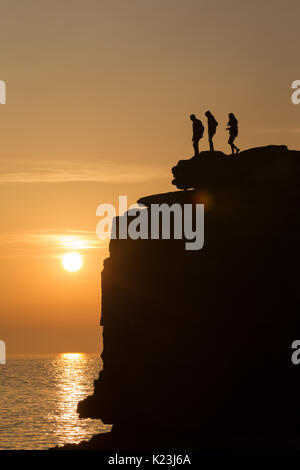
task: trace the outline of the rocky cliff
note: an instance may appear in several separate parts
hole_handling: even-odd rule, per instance
[[[156,448],[189,449],[280,447],[290,446],[294,438],[300,434],[299,420],[300,368],[291,363],[291,343],[300,336],[299,243],[300,230],[299,207],[300,152],[290,151],[283,145],[248,150],[233,158],[220,153],[203,152],[199,157],[179,162],[173,169],[174,183],[178,188],[194,190],[161,194],[142,198],[139,202],[150,208],[153,203],[205,203],[205,240],[203,250],[187,251],[183,240],[110,240],[110,256],[105,262],[102,277],[102,313],[101,322],[104,327],[104,368],[95,384],[95,394],[79,404],[79,412],[82,417],[102,418],[103,423],[114,424],[112,433],[95,437],[82,448]]]

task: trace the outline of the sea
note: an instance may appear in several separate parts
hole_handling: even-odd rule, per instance
[[[37,357],[8,357],[5,365],[0,365],[0,450],[40,450],[69,443],[78,443],[84,440],[89,440],[93,435],[110,431],[111,426],[94,419],[80,419],[77,412],[78,402],[93,393],[93,382],[98,376],[101,365],[99,356],[79,353],[65,353],[60,355]]]

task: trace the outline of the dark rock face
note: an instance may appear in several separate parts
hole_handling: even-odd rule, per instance
[[[95,436],[84,448],[192,448],[197,449],[228,448],[287,447],[292,438],[300,434],[300,368],[291,363],[291,343],[300,337],[299,241],[300,233],[299,208],[300,152],[290,151],[285,147],[271,147],[243,151],[239,157],[232,158],[216,152],[181,162],[173,168],[174,184],[180,188],[198,188],[194,191],[176,192],[142,198],[139,202],[147,206],[153,203],[205,203],[205,242],[202,251],[185,251],[184,240],[110,240],[110,258],[105,261],[102,277],[102,323],[104,327],[104,368],[95,384],[95,394],[78,405],[81,417],[101,418],[107,424],[114,423],[112,434]]]
[[[289,151],[286,146],[271,146],[250,149],[239,153],[238,156],[226,155],[221,152],[211,152],[207,151],[201,152],[199,157],[194,157],[188,160],[181,160],[172,170],[174,177],[173,183],[179,189],[202,189],[207,185],[213,184],[215,186],[225,187],[229,183],[238,185],[245,181],[260,179],[273,179],[277,171],[284,170],[289,177],[289,157],[292,157],[293,152]],[[292,166],[294,161],[290,160]]]

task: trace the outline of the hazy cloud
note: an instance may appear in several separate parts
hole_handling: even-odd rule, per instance
[[[30,164],[26,165],[26,168],[15,168],[2,171],[0,175],[0,184],[40,183],[59,183],[82,182],[88,182],[119,183],[126,182],[131,183],[142,182],[166,177],[167,168],[155,166],[135,165],[115,165],[107,163],[101,164],[94,164],[62,162],[54,162],[50,166],[49,162],[45,166]]]
[[[93,249],[103,249],[107,248],[108,243],[97,238],[95,231],[79,231],[67,230],[63,231],[51,230],[42,230],[33,232],[23,232],[0,234],[0,241],[2,249],[2,254],[1,258],[21,255],[36,256],[46,255],[52,257],[60,257],[62,253],[69,251],[77,251],[82,252]]]

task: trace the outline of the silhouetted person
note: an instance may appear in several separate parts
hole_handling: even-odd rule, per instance
[[[195,154],[195,156],[199,156],[199,141],[203,136],[204,131],[204,127],[201,121],[199,119],[198,120],[194,114],[190,114],[190,118],[193,123],[193,136],[192,140]]]
[[[229,138],[228,143],[231,147],[232,153],[233,156],[235,154],[234,150],[236,150],[236,155],[240,150],[234,143],[234,141],[238,134],[238,121],[233,113],[229,113],[229,119],[226,130],[229,130]]]
[[[216,133],[216,129],[218,125],[218,123],[214,117],[210,112],[211,111],[207,111],[205,114],[206,118],[207,116],[208,126],[208,135],[209,141],[210,151],[214,151],[213,138],[214,134]]]

